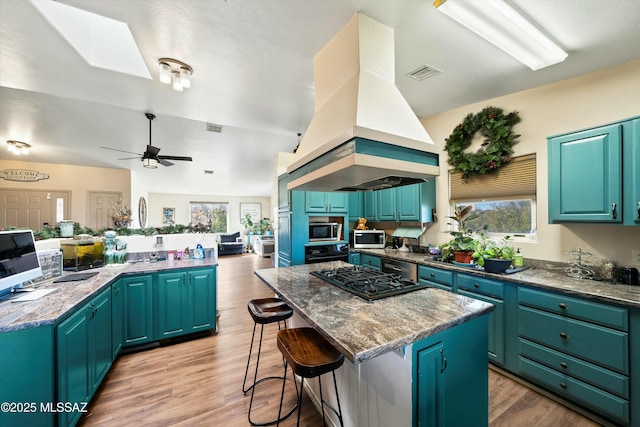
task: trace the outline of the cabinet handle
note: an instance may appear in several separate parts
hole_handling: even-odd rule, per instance
[[[612,219],[617,219],[617,203],[613,202],[615,203],[612,203]]]
[[[563,332],[561,332],[560,335],[561,338],[564,339],[568,339],[569,337],[569,335],[567,333]]]
[[[564,303],[559,303],[558,305],[560,309],[564,310],[568,309],[568,306]]]
[[[440,373],[442,373],[446,370],[447,366],[447,359],[444,353],[444,349],[442,348],[440,349],[441,357],[441,368]]]
[[[430,273],[430,277],[435,277],[435,274],[434,273]]]
[[[560,362],[560,365],[563,369],[567,369],[568,368],[568,364],[565,362]]]
[[[479,284],[478,283],[474,283],[474,287],[477,288],[479,288]]]
[[[640,220],[640,201],[638,201],[637,204],[637,210],[638,216],[638,220]]]
[[[563,382],[560,382],[559,384],[561,388],[565,389],[567,388],[567,384]]]

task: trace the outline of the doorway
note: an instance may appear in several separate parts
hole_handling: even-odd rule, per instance
[[[0,192],[0,228],[12,227],[23,228],[29,228],[35,231],[39,231],[45,223],[53,227],[60,221],[69,218],[70,212],[70,191],[50,190],[52,191],[2,189]]]
[[[101,230],[105,228],[112,228],[114,225],[112,217],[114,211],[120,204],[122,200],[122,192],[89,192],[89,199],[87,228],[88,227],[94,230]]]

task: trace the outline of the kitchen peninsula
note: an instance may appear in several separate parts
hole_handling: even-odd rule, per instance
[[[55,291],[34,301],[12,303],[9,299],[0,301],[0,364],[2,368],[2,385],[0,389],[0,402],[9,402],[0,414],[0,425],[49,426],[70,426],[75,425],[123,347],[139,345],[196,332],[216,329],[216,291],[217,257],[199,260],[165,261],[132,263],[115,267],[105,267],[89,270],[98,274],[86,280],[59,283],[47,282],[40,285],[40,289],[54,288]]]
[[[417,425],[418,421],[425,425],[435,425],[446,417],[447,425],[488,425],[487,327],[488,315],[493,309],[492,305],[475,299],[432,288],[423,289],[369,303],[312,275],[311,271],[343,267],[342,261],[273,269],[262,269],[255,272],[277,295],[291,305],[295,312],[293,326],[311,325],[349,359],[338,372],[338,385],[346,426]],[[465,411],[459,411],[459,402],[465,402]]]

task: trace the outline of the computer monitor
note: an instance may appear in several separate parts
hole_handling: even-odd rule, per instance
[[[35,240],[32,230],[13,230],[11,231],[0,231],[0,296],[10,293],[12,288],[20,286],[23,282],[37,278],[42,276],[42,272],[35,246]]]

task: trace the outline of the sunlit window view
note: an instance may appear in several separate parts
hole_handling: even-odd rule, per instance
[[[517,200],[499,200],[456,203],[455,208],[457,211],[460,207],[472,205],[474,208],[473,212],[479,215],[479,217],[468,222],[469,227],[475,230],[481,230],[485,229],[487,233],[493,233],[517,235],[529,235],[535,233],[536,228],[534,211],[535,204],[533,199],[519,199]]]

